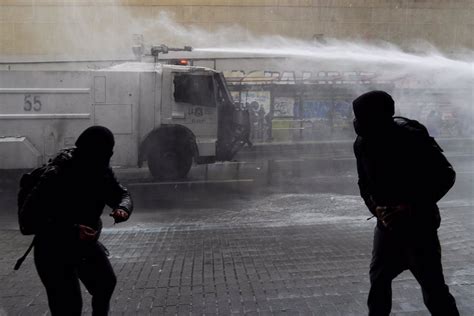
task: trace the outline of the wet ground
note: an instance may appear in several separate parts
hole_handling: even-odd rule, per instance
[[[266,315],[366,315],[365,302],[369,286],[367,273],[370,257],[373,220],[367,221],[368,214],[358,196],[338,193],[283,193],[279,192],[247,193],[229,192],[218,195],[208,194],[199,198],[185,191],[179,201],[151,199],[137,208],[129,222],[113,226],[109,217],[104,216],[105,228],[101,239],[111,252],[111,260],[119,280],[112,303],[113,314],[149,315],[227,315],[231,314]],[[451,198],[442,201],[443,224],[440,231],[446,280],[458,303],[463,315],[473,315],[474,265],[472,200]],[[19,271],[12,271],[13,264],[26,248],[30,239],[17,232],[14,212],[4,213],[0,227],[0,247],[2,254],[0,261],[0,314],[40,315],[47,313],[46,298],[30,256]],[[404,273],[394,281],[394,313],[404,315],[429,315],[423,305],[419,286],[409,273]],[[86,314],[90,312],[88,294],[84,292]]]
[[[195,167],[187,181],[172,183],[155,183],[143,172],[121,171],[117,172],[133,193],[137,207],[129,222],[115,225],[105,212],[102,240],[109,250],[118,281],[112,304],[112,314],[123,315],[361,315],[367,314],[366,299],[369,287],[368,276],[374,220],[367,220],[369,214],[358,194],[353,160],[347,157],[325,159],[310,157],[290,157],[290,159],[252,161],[242,164],[229,163]],[[474,315],[474,230],[473,161],[460,155],[453,157],[459,180],[453,189],[440,203],[443,221],[439,234],[443,250],[443,261],[446,281],[456,299],[462,315]],[[18,272],[11,269],[32,238],[20,234],[17,228],[13,191],[3,190],[2,196],[3,207],[0,218],[0,315],[42,315],[48,313],[45,292],[36,273],[31,255]],[[410,273],[404,272],[393,283],[393,311],[395,315],[429,315],[422,301],[420,288]],[[90,314],[90,296],[84,291],[84,313]]]

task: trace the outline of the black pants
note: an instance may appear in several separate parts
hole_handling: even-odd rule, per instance
[[[375,231],[372,258],[370,269],[370,278],[371,286],[368,299],[369,315],[383,316],[390,314],[392,302],[392,293],[391,284],[393,279],[403,271],[409,269],[421,286],[424,302],[431,314],[444,316],[459,315],[454,298],[450,293],[444,279],[441,261],[441,248],[436,229],[425,229],[421,230],[414,228],[401,229],[397,231],[389,231],[382,228],[376,227]]]
[[[42,282],[46,289],[49,307],[52,315],[81,315],[82,307],[82,299],[79,281],[80,279],[88,291],[92,296],[92,305],[93,315],[107,315],[109,310],[109,305],[116,283],[116,277],[107,256],[104,246],[98,242],[74,245],[69,244],[65,245],[49,239],[45,240],[38,239],[35,244],[34,259],[36,268]]]

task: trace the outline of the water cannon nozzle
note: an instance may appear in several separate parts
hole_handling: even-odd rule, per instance
[[[162,44],[158,46],[152,46],[151,49],[151,55],[157,57],[160,53],[165,54],[169,53],[171,51],[192,51],[192,47],[190,46],[184,46],[184,48],[175,48],[169,47],[163,44]]]

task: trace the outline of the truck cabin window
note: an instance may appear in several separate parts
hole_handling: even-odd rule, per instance
[[[214,87],[213,80],[212,76],[206,75],[176,75],[174,79],[174,96],[175,102],[180,102],[203,106],[215,107],[216,105],[214,94]]]

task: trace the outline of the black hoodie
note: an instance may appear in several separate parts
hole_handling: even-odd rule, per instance
[[[107,165],[90,168],[83,160],[77,147],[62,149],[55,158],[51,161],[35,187],[25,201],[22,208],[33,209],[38,221],[36,235],[61,239],[65,241],[78,238],[78,225],[80,224],[88,226],[98,231],[97,238],[99,237],[102,226],[100,217],[106,204],[113,209],[121,209],[130,214],[133,209],[133,205],[130,194],[117,180],[111,168]]]
[[[354,151],[357,161],[357,167],[359,178],[358,182],[361,195],[369,209],[375,215],[376,206],[396,206],[402,204],[408,204],[414,207],[415,213],[411,220],[431,226],[438,227],[440,222],[439,211],[436,204],[441,197],[445,195],[454,183],[455,175],[454,171],[437,144],[429,135],[425,127],[421,124],[415,121],[399,117],[393,117],[393,101],[389,95],[381,91],[372,91],[356,99],[353,104],[356,118],[354,126],[358,135],[354,144]]]

